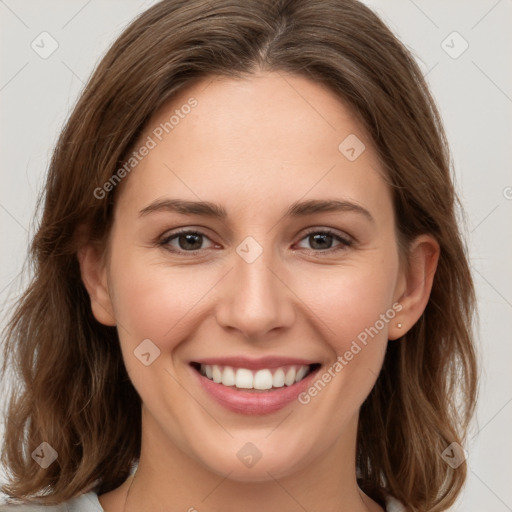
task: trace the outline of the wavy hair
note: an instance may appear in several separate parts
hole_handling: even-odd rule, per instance
[[[473,283],[465,244],[457,218],[459,202],[454,189],[450,155],[441,119],[423,76],[412,55],[370,8],[355,0],[163,0],[142,13],[123,31],[96,68],[63,128],[50,161],[46,182],[38,204],[43,213],[30,247],[31,281],[12,313],[3,338],[4,348],[3,379],[11,369],[16,380],[8,400],[2,458],[9,480],[2,490],[13,500],[59,503],[93,488],[99,495],[117,487],[127,478],[141,451],[141,400],[126,374],[116,329],[100,324],[92,315],[89,297],[81,280],[77,252],[83,242],[105,243],[111,226],[114,198],[113,190],[99,199],[94,191],[108,181],[125,162],[151,116],[178,92],[209,75],[242,78],[260,70],[290,72],[325,85],[357,114],[372,141],[392,191],[397,233],[406,246],[419,234],[430,233],[442,248],[430,298],[421,319],[399,340],[389,343],[383,367],[374,387],[361,408],[357,444],[358,483],[363,491],[381,503],[385,493],[395,496],[412,511],[443,511],[453,504],[466,479],[465,463],[454,471],[440,455],[451,442],[464,443],[477,395],[477,368],[471,323],[476,315]],[[58,452],[58,460],[43,471],[30,455],[43,440]],[[84,241],[78,226],[86,226],[89,239]]]

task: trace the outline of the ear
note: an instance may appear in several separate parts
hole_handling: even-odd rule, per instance
[[[107,271],[103,256],[103,251],[90,242],[78,249],[77,256],[79,263],[82,280],[91,300],[91,308],[94,316],[98,322],[108,326],[116,326],[116,321],[108,288]]]
[[[406,266],[401,273],[395,295],[397,301],[402,307],[397,314],[388,331],[388,339],[394,340],[402,336],[419,320],[425,309],[429,299],[440,253],[439,244],[435,238],[430,235],[421,235],[414,240],[409,251]],[[397,327],[401,323],[401,328]]]

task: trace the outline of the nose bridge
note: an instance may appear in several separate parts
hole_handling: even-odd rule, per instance
[[[226,327],[233,327],[243,332],[245,336],[250,337],[260,336],[275,328],[289,325],[292,320],[293,314],[292,306],[287,287],[283,284],[284,276],[279,277],[279,265],[276,254],[271,245],[272,241],[272,236],[260,236],[258,241],[255,236],[246,236],[235,249],[233,262],[234,268],[230,274],[229,285],[226,290],[227,294],[222,300],[223,304],[218,314],[218,321]]]

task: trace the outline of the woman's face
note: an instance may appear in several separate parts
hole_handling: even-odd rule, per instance
[[[281,73],[262,73],[245,80],[210,78],[183,92],[154,116],[135,149],[147,153],[121,184],[109,245],[109,255],[105,273],[111,302],[103,308],[111,311],[118,329],[127,371],[143,402],[143,445],[157,455],[174,446],[210,471],[241,481],[257,481],[289,474],[330,453],[345,453],[352,461],[359,408],[373,387],[382,364],[388,338],[396,338],[403,281],[399,263],[391,194],[378,170],[377,156],[361,125],[331,92],[308,79]],[[336,209],[320,206],[327,201],[339,202]],[[316,370],[300,380],[304,373],[301,365]],[[238,390],[256,384],[264,390]],[[199,373],[202,367],[218,383]],[[192,232],[178,237],[180,229]]]

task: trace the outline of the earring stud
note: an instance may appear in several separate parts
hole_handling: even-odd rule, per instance
[[[397,328],[402,328],[402,323],[397,323]]]

